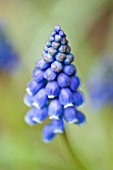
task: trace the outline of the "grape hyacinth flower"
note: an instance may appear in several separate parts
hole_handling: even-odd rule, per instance
[[[66,36],[59,26],[55,26],[48,39],[48,40],[44,46],[42,53],[42,58],[36,61],[35,67],[32,74],[32,78],[28,84],[26,90],[26,94],[24,98],[25,104],[31,108],[25,116],[25,122],[30,125],[38,123],[42,123],[49,116],[50,122],[43,127],[42,132],[42,140],[45,142],[50,142],[54,138],[57,133],[63,133],[65,124],[64,120],[65,121],[71,124],[77,124],[79,125],[84,123],[86,119],[84,114],[78,111],[77,107],[83,103],[83,95],[78,89],[80,82],[79,78],[76,75],[76,68],[72,63],[74,59],[74,55],[70,53],[71,49],[66,38]]]
[[[18,59],[19,59],[17,54],[12,47],[10,42],[8,40],[3,29],[2,25],[0,25],[0,71],[1,73],[4,72],[8,73],[12,71],[18,63]]]
[[[90,107],[94,109],[92,110],[98,109],[98,110],[107,105],[113,106],[113,54],[105,53],[98,57],[98,58],[94,63],[91,68],[90,72],[89,72],[86,84],[87,88],[88,100],[89,100],[88,102]]]

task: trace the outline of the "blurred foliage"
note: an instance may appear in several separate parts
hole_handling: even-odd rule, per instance
[[[60,169],[65,170],[81,169],[81,167],[77,167],[76,160],[74,162],[62,135],[58,135],[54,141],[48,145],[43,143],[40,136],[41,131],[41,127],[37,125],[33,127],[28,127],[23,120],[25,114],[28,108],[24,105],[23,100],[26,84],[30,78],[36,59],[40,57],[44,43],[47,39],[50,32],[58,23],[67,35],[67,38],[72,49],[72,52],[75,56],[75,60],[79,75],[82,81],[82,87],[86,97],[87,102],[87,96],[85,87],[85,83],[89,71],[96,57],[98,57],[101,52],[106,51],[113,53],[113,7],[112,0],[84,0],[86,1],[80,0],[62,0],[56,1],[50,0],[46,1],[42,0],[15,0],[5,1],[0,0],[0,17],[3,22],[5,22],[7,34],[13,45],[18,52],[21,60],[20,68],[10,76],[5,74],[0,75],[0,170],[13,170],[34,169],[43,170],[47,169],[52,170],[56,170]],[[109,107],[105,107],[100,111],[94,114],[93,115],[86,104],[82,109],[86,112],[87,120],[87,124],[79,128],[73,125],[71,126],[66,125],[66,132],[68,140],[76,157],[77,157],[86,168],[86,170],[113,170],[113,123],[112,125],[113,117],[113,110]],[[98,45],[102,43],[102,47]]]

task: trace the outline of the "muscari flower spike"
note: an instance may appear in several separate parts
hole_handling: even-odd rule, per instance
[[[72,63],[74,59],[74,55],[70,53],[71,49],[66,38],[66,36],[59,26],[55,26],[48,39],[48,40],[44,46],[42,53],[42,58],[36,61],[34,71],[33,69],[32,77],[26,89],[26,94],[24,98],[25,104],[31,108],[25,116],[25,122],[30,125],[38,123],[42,123],[49,116],[50,122],[43,127],[42,132],[42,140],[45,142],[50,142],[54,138],[57,133],[63,133],[65,124],[64,120],[65,121],[71,124],[77,124],[79,125],[84,123],[86,119],[84,114],[77,110],[77,107],[83,104],[83,97],[82,93],[78,89],[80,82],[79,78],[76,75],[76,68]]]

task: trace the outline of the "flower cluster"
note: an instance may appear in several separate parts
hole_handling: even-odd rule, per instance
[[[89,101],[90,106],[96,109],[98,108],[99,109],[106,105],[110,105],[113,106],[113,55],[112,55],[108,53],[104,53],[103,55],[99,56],[99,57],[96,61],[92,66],[88,76],[87,83],[86,81],[87,90]],[[94,104],[95,102],[95,106]]]
[[[14,70],[16,63],[17,65],[18,59],[18,57],[13,48],[12,48],[10,43],[6,37],[2,27],[0,27],[0,72],[8,72],[12,71],[13,68]]]
[[[66,38],[66,36],[59,26],[55,26],[48,39],[43,49],[42,54],[42,58],[36,61],[35,67],[32,74],[32,78],[28,84],[26,90],[26,94],[24,98],[25,104],[31,108],[25,116],[25,122],[30,125],[37,123],[42,123],[48,116],[51,122],[47,124],[43,127],[42,134],[42,138],[44,142],[48,142],[52,140],[56,133],[63,133],[64,129],[64,120],[71,124],[81,124],[85,122],[85,115],[79,111],[75,108],[79,106],[83,103],[83,96],[81,92],[77,90],[80,84],[80,80],[76,75],[76,68],[72,63],[75,57],[70,53],[71,49]]]

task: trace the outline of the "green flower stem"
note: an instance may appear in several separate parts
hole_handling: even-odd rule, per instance
[[[65,129],[63,134],[62,134],[64,142],[65,142],[65,146],[66,145],[69,152],[72,158],[74,164],[82,170],[87,170],[87,169],[84,165],[79,159],[77,155],[76,155],[74,151],[73,153],[73,150],[70,144],[66,134],[66,133]]]

